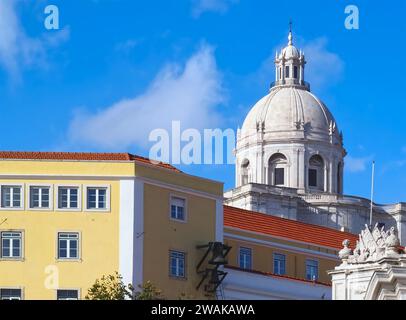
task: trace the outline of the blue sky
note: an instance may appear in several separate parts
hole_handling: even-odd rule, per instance
[[[255,102],[267,93],[270,82],[274,80],[272,60],[276,51],[286,44],[289,18],[293,19],[295,44],[305,50],[308,63],[306,73],[314,92],[328,105],[343,132],[346,151],[345,193],[369,197],[371,160],[377,161],[376,199],[379,203],[406,201],[406,108],[404,94],[406,88],[404,59],[406,26],[403,15],[406,8],[404,0],[373,1],[361,0],[347,1],[191,0],[144,1],[124,0],[84,0],[56,1],[0,0],[0,104],[2,120],[0,150],[127,151],[147,156],[151,144],[147,140],[150,128],[167,127],[170,120],[181,120],[182,128],[237,128]],[[224,181],[226,190],[234,186],[234,167],[230,165],[184,165],[180,168],[189,173]],[[60,31],[51,31],[44,28],[44,7],[49,4],[57,5],[60,12]],[[360,11],[360,30],[348,30],[344,28],[345,6],[356,4]]]

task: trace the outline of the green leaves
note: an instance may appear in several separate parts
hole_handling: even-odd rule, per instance
[[[109,275],[104,275],[99,279],[96,280],[92,287],[88,289],[88,293],[85,298],[87,300],[127,300],[125,299],[134,300],[163,300],[162,291],[158,289],[149,281],[148,281],[143,285],[138,286],[140,290],[136,292],[135,287],[131,284],[125,285],[122,280],[122,276],[117,272],[113,274]]]

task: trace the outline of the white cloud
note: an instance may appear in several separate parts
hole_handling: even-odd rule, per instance
[[[15,82],[20,80],[20,74],[22,67],[37,65],[42,66],[46,65],[46,49],[58,45],[69,37],[69,28],[49,34],[45,34],[40,38],[34,38],[30,37],[25,33],[16,11],[17,0],[0,0],[0,67],[6,70],[10,77]]]
[[[345,167],[349,172],[353,173],[362,172],[366,170],[368,165],[372,163],[373,157],[374,156],[365,157],[361,157],[359,158],[348,156],[345,161]]]
[[[240,0],[192,0],[192,13],[193,17],[197,18],[198,17],[205,12],[209,12],[209,11],[213,12],[224,13],[228,10],[230,6],[238,2]]]
[[[303,48],[306,57],[307,63],[305,76],[307,81],[316,89],[321,89],[330,84],[333,84],[341,78],[344,68],[344,63],[339,55],[328,50],[327,46],[328,42],[326,37],[316,39],[305,44]]]
[[[165,66],[158,74],[148,88],[146,92],[133,98],[123,99],[93,114],[82,112],[77,113],[70,125],[69,134],[69,141],[75,145],[90,146],[113,150],[124,149],[131,146],[147,146],[149,133],[156,128],[170,129],[172,120],[180,120],[182,129],[192,128],[201,129],[214,127],[219,124],[220,116],[215,112],[214,107],[225,101],[225,93],[222,86],[222,77],[217,68],[212,48],[204,44],[183,66],[172,64]]]

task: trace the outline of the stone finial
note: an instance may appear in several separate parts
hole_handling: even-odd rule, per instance
[[[339,252],[339,258],[343,260],[347,260],[352,254],[353,252],[351,248],[349,248],[350,244],[350,240],[346,239],[345,239],[342,244],[344,248]]]

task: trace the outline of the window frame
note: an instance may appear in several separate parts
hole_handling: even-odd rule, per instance
[[[286,254],[283,254],[278,252],[274,252],[273,255],[273,273],[276,275],[280,275],[282,276],[287,274],[286,270],[287,260]],[[276,260],[281,261],[280,259],[276,259],[276,256],[283,256],[284,266],[283,265],[284,271],[284,273],[277,273],[275,269],[275,264]]]
[[[1,183],[0,186],[0,210],[7,211],[24,211],[25,209],[25,184],[23,183],[15,183],[9,182],[11,183]],[[3,187],[20,187],[21,192],[20,197],[20,207],[3,207],[2,195],[3,193]]]
[[[168,270],[169,278],[176,280],[187,280],[187,252],[183,251],[184,250],[173,249],[169,249],[168,260]],[[182,254],[184,259],[183,272],[184,273],[183,276],[179,276],[175,275],[172,274],[172,267],[171,263],[172,253]]]
[[[318,259],[312,258],[306,258],[305,263],[305,278],[310,281],[318,281],[319,279],[320,264]],[[310,279],[306,276],[308,276],[307,267],[308,269],[308,262],[312,261],[310,262],[316,262],[317,266],[316,265],[317,269],[316,279]]]
[[[76,301],[81,300],[81,292],[80,288],[59,288],[55,290],[55,300],[62,301]],[[77,299],[58,299],[58,291],[76,291],[77,293]]]
[[[243,270],[253,270],[253,249],[251,247],[245,246],[239,246],[238,251],[238,267]],[[242,249],[246,249],[249,250],[250,254],[250,268],[245,268],[241,266],[241,251]]]
[[[84,188],[84,211],[91,212],[110,212],[111,210],[111,202],[110,204],[111,198],[111,186],[109,185],[86,185],[82,188]],[[91,188],[100,189],[106,189],[106,208],[88,208],[88,189],[93,189]]]
[[[27,210],[32,211],[54,211],[54,206],[53,208],[54,203],[53,199],[54,199],[53,185],[51,184],[43,184],[39,183],[39,184],[34,183],[32,184],[28,184],[27,187],[28,191],[26,200],[28,205],[27,206]],[[49,206],[47,207],[31,207],[31,192],[32,192],[31,188],[36,188],[34,187],[43,188],[49,188]],[[42,200],[42,198],[40,202],[41,204]]]
[[[0,287],[0,301],[12,301],[12,299],[2,299],[1,290],[20,290],[20,298],[18,299],[13,299],[16,300],[24,300],[24,288],[22,287]]]
[[[169,198],[169,219],[173,221],[184,223],[186,223],[188,219],[188,209],[187,211],[188,205],[188,201],[186,197],[177,195],[178,194],[171,194]],[[174,218],[172,216],[172,200],[176,198],[184,201],[184,211],[183,216],[184,214],[184,219],[180,219]]]
[[[78,184],[59,184],[55,185],[56,192],[55,193],[55,204],[56,202],[55,210],[58,211],[73,212],[71,211],[77,212],[82,211],[82,186]],[[78,189],[78,208],[60,208],[59,206],[60,202],[59,204],[60,199],[59,198],[60,192],[60,188],[77,189]]]
[[[24,261],[24,230],[0,230],[0,261]],[[3,233],[20,233],[20,256],[18,257],[3,257]]]
[[[285,168],[286,170],[285,166],[275,166],[275,168],[273,170],[273,186],[280,187],[282,187],[286,185],[285,172],[286,172]],[[282,179],[283,177],[283,183],[281,184],[277,183],[277,170],[280,171],[282,170],[283,172]]]
[[[69,231],[63,230],[61,230],[56,232],[56,259],[57,261],[68,262],[77,262],[83,260],[81,259],[82,249],[82,236],[80,231],[76,231],[68,230]],[[78,241],[77,250],[77,256],[76,258],[60,257],[59,251],[60,251],[59,247],[59,243],[60,239],[59,238],[60,234],[77,234],[77,243]],[[68,248],[67,250],[67,254],[69,252]]]
[[[291,66],[287,65],[285,67],[285,78],[289,79],[291,78],[290,75],[290,67]]]

